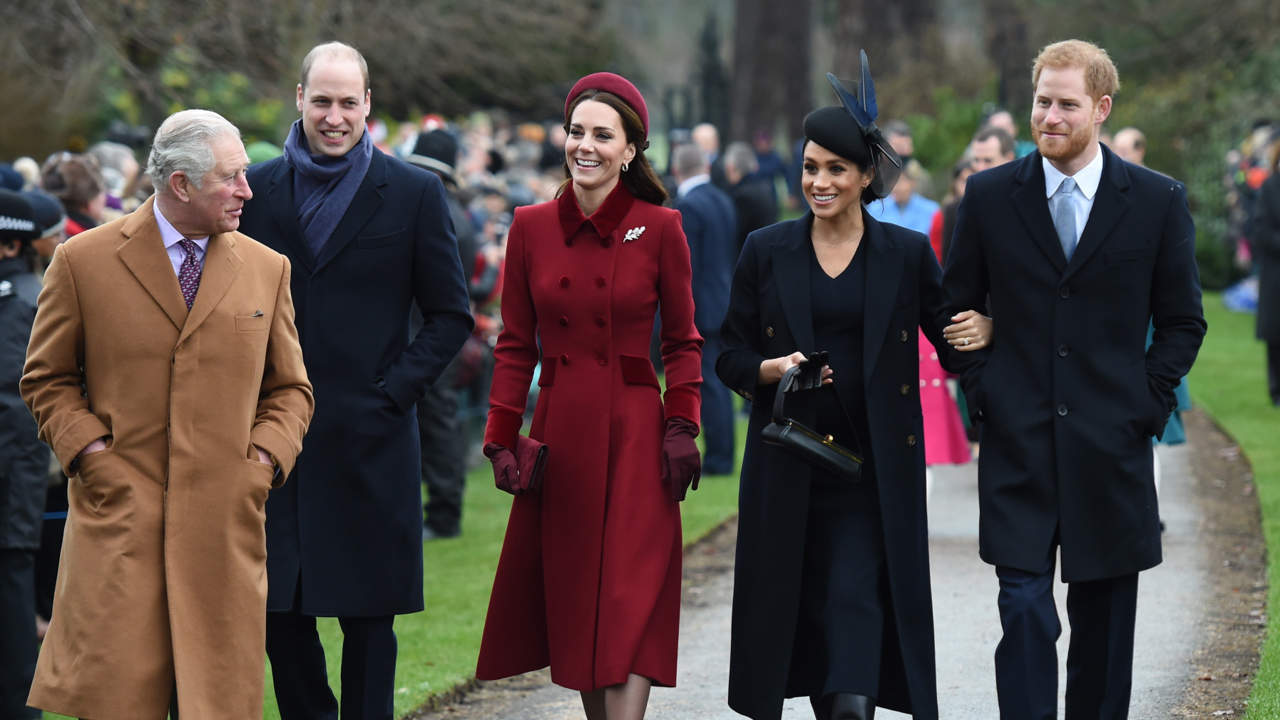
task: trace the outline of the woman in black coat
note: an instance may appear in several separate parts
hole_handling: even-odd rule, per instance
[[[811,211],[802,218],[764,228],[749,235],[738,263],[722,332],[726,349],[717,360],[716,373],[731,388],[753,402],[740,486],[739,525],[733,609],[729,704],[735,711],[757,719],[779,718],[784,697],[809,696],[817,718],[870,719],[877,704],[924,718],[938,718],[928,560],[924,458],[917,355],[917,325],[937,348],[945,348],[939,266],[925,235],[869,218],[862,203],[885,196],[893,185],[892,151],[872,125],[867,133],[847,110],[831,106],[806,116],[802,187]],[[861,480],[855,483],[833,477],[785,449],[761,442],[778,383],[784,371],[819,349],[830,352],[827,386],[787,396],[787,414],[865,457]],[[956,316],[944,333],[951,345],[971,350],[986,346],[991,336],[990,320],[970,311]]]

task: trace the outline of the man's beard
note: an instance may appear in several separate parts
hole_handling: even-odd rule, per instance
[[[1088,148],[1093,139],[1091,128],[1088,127],[1072,130],[1065,139],[1065,143],[1060,141],[1054,141],[1051,148],[1045,148],[1050,143],[1044,142],[1043,133],[1039,128],[1032,126],[1032,133],[1033,139],[1041,155],[1052,161],[1068,161],[1078,156]]]

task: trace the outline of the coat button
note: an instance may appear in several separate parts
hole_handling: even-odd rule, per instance
[[[559,281],[559,286],[563,289],[567,289],[570,285],[570,279],[566,276],[562,276]]]
[[[602,328],[606,326],[607,322],[603,316],[597,316],[595,319],[595,323],[597,327]]]
[[[913,433],[907,436],[906,442],[908,447],[915,447],[917,444],[917,438]]]
[[[565,365],[569,364],[569,358],[567,354],[561,354],[559,359],[561,363]]]
[[[1059,297],[1063,299],[1068,299],[1070,296],[1070,289],[1066,286],[1064,286],[1059,289]]]
[[[910,384],[902,384],[900,387],[900,394],[904,396],[908,395],[910,391]]]
[[[773,326],[767,326],[765,329],[766,336],[770,338],[774,337],[775,333]]]
[[[909,337],[908,331],[904,329],[900,331],[899,338],[901,342],[905,343],[908,341]]]
[[[608,366],[608,361],[607,357],[603,356],[598,356],[598,364],[602,367]]]
[[[567,316],[561,316],[559,319],[559,325],[562,327],[566,327],[570,324]]]
[[[597,277],[595,280],[596,287],[602,289],[606,287],[606,281],[604,277]]]
[[[1063,417],[1067,416],[1069,412],[1068,407],[1064,404],[1059,404],[1056,410],[1058,416]]]
[[[1058,346],[1057,353],[1060,358],[1066,358],[1070,353],[1069,347],[1065,344]]]
[[[566,237],[565,240],[565,245],[568,247],[572,247],[573,243],[573,238],[571,237]]]

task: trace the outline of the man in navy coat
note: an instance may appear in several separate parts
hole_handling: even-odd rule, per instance
[[[683,145],[673,152],[672,171],[678,183],[675,207],[681,214],[683,229],[690,247],[693,295],[695,304],[695,325],[704,340],[702,357],[701,422],[705,448],[702,470],[704,474],[727,474],[733,472],[735,438],[731,394],[715,373],[715,362],[721,351],[720,328],[726,314],[733,271],[738,258],[737,221],[732,199],[712,183],[710,166],[704,153],[695,145]]]
[[[302,116],[291,129],[284,156],[249,169],[254,198],[245,205],[240,231],[288,256],[293,265],[292,289],[304,359],[317,396],[315,414],[291,480],[272,494],[267,504],[268,582],[267,646],[281,718],[337,719],[339,707],[327,682],[324,653],[315,629],[316,616],[338,617],[344,633],[341,717],[392,719],[396,645],[392,617],[423,610],[419,441],[414,406],[463,344],[472,326],[465,284],[442,183],[433,175],[375,150],[365,128],[372,101],[366,63],[357,50],[337,42],[316,46],[303,61],[296,103]],[[409,337],[409,313],[415,302],[425,319],[420,331]]]
[[[1192,366],[1206,329],[1194,252],[1194,229],[1182,183],[1121,160],[1097,140],[1119,82],[1115,67],[1103,49],[1075,40],[1047,45],[1035,62],[1031,129],[1039,152],[971,177],[959,210],[944,282],[950,311],[989,305],[996,329],[992,348],[975,353],[962,377],[972,412],[984,419],[979,474],[981,556],[996,567],[1003,637],[994,653],[1001,718],[1055,718],[1057,705],[1057,661],[1054,642],[1062,631],[1051,591],[1056,558],[1060,551],[1072,637],[1067,662],[1066,718],[1127,718],[1130,696],[1138,572],[1161,562],[1160,533],[1150,439],[1161,431],[1175,402],[1174,387]],[[1154,322],[1154,343],[1143,351],[1148,320]]]

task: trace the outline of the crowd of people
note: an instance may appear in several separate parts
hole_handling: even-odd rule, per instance
[[[0,168],[0,315],[4,426],[3,637],[6,717],[24,717],[26,704],[80,717],[253,717],[262,704],[264,647],[282,718],[391,718],[397,645],[393,617],[423,610],[422,542],[459,536],[466,470],[488,459],[498,487],[515,495],[484,631],[476,676],[497,679],[550,665],[554,682],[578,691],[588,720],[643,718],[651,686],[675,686],[682,546],[678,506],[704,475],[742,470],[728,703],[750,718],[777,718],[784,697],[809,696],[817,718],[870,720],[877,706],[937,717],[925,506],[932,465],[968,462],[981,445],[982,557],[997,568],[1004,635],[995,657],[1002,717],[1054,716],[1058,617],[1050,589],[1059,550],[1073,633],[1067,685],[1068,715],[1124,718],[1128,704],[1137,575],[1161,558],[1151,439],[1165,435],[1204,330],[1183,186],[1141,167],[1145,138],[1131,127],[1100,143],[1118,81],[1105,50],[1071,40],[1046,47],[1036,60],[1030,142],[1007,110],[988,115],[935,194],[905,122],[875,123],[874,106],[836,83],[840,104],[809,112],[789,163],[764,135],[723,147],[710,123],[674,133],[663,174],[649,156],[649,112],[640,90],[613,72],[583,76],[566,98],[562,122],[510,123],[499,113],[403,122],[394,135],[372,118],[369,70],[358,50],[337,42],[317,46],[302,60],[295,121],[282,147],[242,143],[238,129],[212,111],[180,111],[160,125],[143,166],[130,146],[110,142]],[[1280,246],[1280,179],[1260,182],[1250,237],[1258,259]],[[315,618],[337,617],[343,631],[340,698],[330,689]],[[736,448],[733,392],[750,414],[745,450]],[[1280,405],[1280,338],[1271,338],[1272,399]],[[778,422],[813,440],[774,437]],[[834,451],[855,464],[824,464]]]

